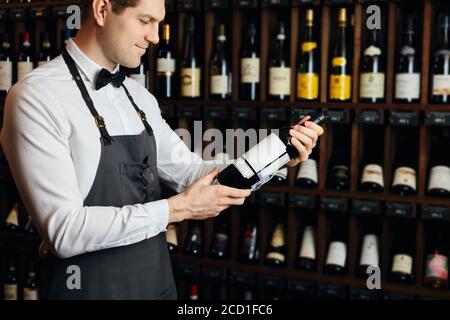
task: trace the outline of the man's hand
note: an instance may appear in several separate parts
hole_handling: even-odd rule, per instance
[[[238,189],[220,185],[213,185],[211,184],[219,172],[219,168],[215,168],[207,175],[201,178],[191,185],[183,192],[168,199],[169,207],[169,223],[175,222],[179,222],[186,219],[195,219],[199,220],[217,216],[222,211],[233,205],[242,205],[247,197],[252,193],[249,189]]]
[[[310,118],[310,116],[306,116],[295,125],[289,132],[291,136],[291,142],[294,147],[298,150],[299,154],[296,158],[290,160],[287,165],[290,167],[293,167],[306,160],[307,160],[313,149],[316,145],[319,136],[321,136],[324,132],[322,127],[312,122],[308,121]]]

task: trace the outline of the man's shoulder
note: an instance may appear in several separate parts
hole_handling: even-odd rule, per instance
[[[64,62],[64,61],[61,55],[60,55],[48,62],[34,69],[29,73],[20,81],[17,83],[37,84],[44,85],[44,86],[53,84],[54,83],[58,83],[61,81],[65,81],[70,80],[70,73]]]

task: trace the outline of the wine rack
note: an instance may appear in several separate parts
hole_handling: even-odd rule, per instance
[[[420,104],[396,104],[394,97],[394,79],[396,56],[399,47],[402,15],[406,1],[335,1],[331,0],[255,1],[236,0],[232,1],[209,0],[201,1],[178,0],[175,5],[171,0],[166,6],[166,19],[171,25],[178,70],[183,51],[185,17],[194,14],[200,27],[196,31],[202,46],[202,99],[186,100],[179,98],[158,100],[163,116],[173,128],[188,128],[192,120],[204,120],[205,129],[213,127],[217,121],[233,129],[241,128],[243,123],[250,127],[266,127],[269,121],[294,122],[301,116],[315,113],[319,108],[328,110],[331,116],[324,126],[325,134],[321,138],[318,166],[319,182],[317,189],[295,187],[296,168],[289,168],[287,186],[265,186],[248,201],[258,207],[258,231],[259,260],[253,264],[242,264],[238,258],[245,207],[232,207],[229,213],[231,224],[228,260],[217,260],[208,257],[214,232],[214,220],[207,220],[203,223],[204,243],[203,253],[200,257],[188,256],[181,252],[172,255],[174,271],[180,280],[181,299],[185,297],[186,284],[192,282],[221,283],[229,288],[229,297],[242,297],[235,291],[241,288],[271,288],[285,297],[298,295],[304,298],[315,296],[323,298],[378,299],[437,298],[450,299],[450,289],[435,289],[427,287],[424,280],[425,248],[425,226],[428,221],[439,221],[447,226],[450,221],[450,199],[428,197],[426,190],[428,176],[430,137],[434,127],[450,126],[450,105],[429,103],[431,55],[436,43],[436,17],[440,2],[435,0],[414,1],[413,6],[420,15],[420,31],[417,35],[419,40],[421,85]],[[360,61],[364,35],[365,7],[372,2],[381,5],[386,24],[386,102],[374,104],[358,102]],[[329,61],[338,6],[345,6],[352,14],[352,101],[345,103],[328,102]],[[320,71],[319,102],[296,102],[296,76],[295,67],[305,10],[313,7],[318,18],[318,37],[320,56]],[[239,53],[242,35],[241,28],[244,19],[247,14],[258,15],[261,70],[260,101],[239,101]],[[226,16],[230,23],[232,79],[232,95],[229,101],[210,100],[208,67],[213,47],[213,27],[218,15]],[[267,93],[268,61],[276,19],[278,12],[282,13],[290,33],[288,38],[291,66],[291,92],[289,100],[281,102],[268,101]],[[400,196],[388,192],[393,176],[392,167],[395,144],[395,130],[404,126],[411,126],[417,129],[417,196]],[[386,187],[384,193],[366,193],[358,191],[361,167],[364,128],[374,125],[382,126],[384,131],[384,179]],[[380,248],[381,290],[368,290],[364,279],[357,277],[357,267],[360,244],[360,220],[369,215],[379,217],[381,222]],[[411,222],[415,225],[414,283],[410,285],[395,284],[389,280],[392,239],[392,218]],[[348,128],[351,154],[350,165],[350,188],[346,192],[327,189],[326,181],[333,140],[332,127],[340,124]],[[323,272],[330,228],[328,217],[335,212],[345,213],[348,219],[348,241],[347,276],[333,276]],[[302,215],[306,211],[315,213],[317,220],[316,267],[313,272],[300,271],[295,267]],[[273,225],[273,214],[285,214],[286,220],[287,266],[280,268],[265,266],[264,259]],[[16,242],[21,237],[0,231],[0,250],[15,243],[23,247],[36,246],[35,239]],[[28,4],[0,4],[0,16],[19,8],[24,10],[49,6],[49,2],[39,1]],[[151,46],[148,64],[150,70],[149,91],[156,92],[156,46]],[[187,221],[178,225],[178,247],[183,249],[188,230]],[[51,6],[66,6],[80,1],[51,1]],[[15,24],[14,19],[3,19],[0,24]],[[206,285],[203,297],[208,297],[208,290]]]

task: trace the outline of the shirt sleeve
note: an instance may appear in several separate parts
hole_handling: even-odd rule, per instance
[[[15,181],[28,212],[46,244],[58,257],[65,258],[92,251],[132,244],[154,236],[165,230],[168,222],[169,207],[166,199],[143,204],[129,205],[121,207],[91,206],[84,206],[71,156],[68,131],[64,129],[69,126],[59,103],[47,88],[37,83],[20,82],[11,88],[5,104],[4,125],[0,137],[0,141]]]

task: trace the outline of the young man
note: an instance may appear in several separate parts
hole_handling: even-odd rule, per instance
[[[164,0],[85,0],[82,27],[75,38],[70,40],[63,54],[41,67],[34,70],[12,88],[7,96],[4,124],[0,139],[14,178],[27,209],[44,240],[40,252],[47,264],[48,276],[44,296],[53,299],[176,299],[176,291],[165,236],[166,224],[189,219],[204,219],[216,216],[229,206],[242,204],[251,191],[235,189],[212,183],[219,170],[209,163],[192,154],[161,117],[157,101],[146,89],[119,72],[119,65],[133,68],[138,66],[150,43],[158,44],[158,24],[165,18]],[[301,155],[288,164],[292,167],[307,158],[323,129],[312,123],[307,123],[306,127],[291,130],[293,143]],[[160,199],[159,180],[181,193],[168,199]],[[78,270],[78,278],[70,277]]]

